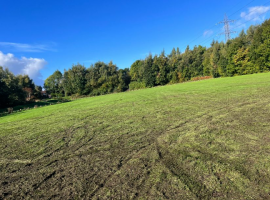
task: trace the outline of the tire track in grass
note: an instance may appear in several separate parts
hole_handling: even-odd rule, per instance
[[[118,169],[112,172],[92,193],[90,196],[90,198],[92,198],[104,187],[105,187],[108,180],[111,179],[112,176],[120,171],[123,167],[125,165],[131,160],[132,160],[132,157],[133,159],[135,155],[141,153],[141,151],[145,150],[145,149],[151,145],[150,143],[149,145],[147,145],[140,147],[137,151],[130,154],[124,159],[121,157],[119,161],[118,168]]]

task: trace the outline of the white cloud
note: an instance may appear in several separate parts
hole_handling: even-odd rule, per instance
[[[32,44],[34,45],[21,43],[4,42],[0,42],[0,46],[12,51],[25,52],[39,52],[50,51],[54,51],[56,50],[51,47],[56,45],[55,43],[47,44]]]
[[[270,6],[257,6],[253,7],[250,7],[248,10],[248,12],[242,12],[240,16],[244,19],[250,21],[250,20],[255,21],[263,21],[265,16],[263,14],[267,13],[270,9]],[[264,16],[261,16],[262,15]]]
[[[24,57],[18,58],[14,56],[15,55],[8,53],[9,54],[5,54],[0,51],[0,66],[7,68],[13,73],[16,75],[21,74],[25,74],[29,75],[30,78],[33,79],[35,84],[38,85],[43,86],[44,80],[43,82],[42,76],[40,72],[40,70],[44,68],[44,67],[47,63],[44,59],[36,58],[28,58]]]
[[[211,36],[213,34],[213,30],[207,30],[205,31],[204,31],[203,35],[204,37]]]

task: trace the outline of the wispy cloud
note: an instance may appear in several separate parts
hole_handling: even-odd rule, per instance
[[[241,21],[236,21],[236,22],[230,25],[231,30],[233,31],[245,29],[248,27],[246,23],[243,23],[243,20],[239,20]]]
[[[211,36],[213,34],[213,30],[207,30],[205,31],[204,31],[203,35],[204,37]]]
[[[245,20],[259,21],[263,21],[265,17],[266,16],[262,14],[266,14],[270,9],[270,6],[256,6],[254,7],[250,7],[248,10],[248,12],[242,12],[240,16]]]
[[[12,54],[11,53],[5,54],[0,51],[0,66],[7,68],[16,75],[21,74],[25,74],[29,75],[30,78],[34,80],[35,84],[43,86],[44,80],[43,82],[42,76],[40,72],[40,70],[42,70],[47,63],[46,60],[39,58],[28,58],[24,57],[18,58],[16,57]]]
[[[5,48],[10,51],[25,52],[37,52],[52,51],[56,51],[56,49],[54,48],[56,45],[55,43],[45,44],[28,44],[22,43],[4,42],[0,42],[0,47]]]

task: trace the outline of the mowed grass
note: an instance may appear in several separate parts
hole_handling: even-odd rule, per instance
[[[0,118],[0,199],[154,199],[270,199],[270,73],[231,77],[179,84],[89,98],[80,99],[72,102],[25,111]]]

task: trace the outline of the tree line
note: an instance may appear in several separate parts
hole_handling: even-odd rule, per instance
[[[44,87],[48,93],[54,96],[85,95],[92,96],[124,91],[169,84],[179,83],[191,80],[196,80],[200,77],[227,77],[264,72],[268,72],[270,68],[270,20],[266,20],[262,25],[250,26],[246,32],[242,31],[239,36],[225,43],[223,42],[213,41],[208,49],[200,45],[190,49],[188,45],[184,52],[180,52],[179,48],[174,48],[167,56],[163,50],[159,55],[149,54],[145,59],[135,61],[130,68],[120,69],[112,62],[107,64],[103,62],[98,62],[92,65],[88,68],[80,64],[73,65],[70,69],[64,71],[63,73],[57,70],[45,80]],[[6,69],[0,68],[0,85],[1,105],[10,105],[25,101],[25,95],[38,95],[38,90],[40,93],[41,87],[36,87],[30,78],[26,75],[15,76]]]
[[[123,69],[118,69],[116,65],[111,62],[107,64],[103,62],[98,62],[88,68],[87,68],[80,64],[73,65],[71,69],[65,70],[63,74],[58,70],[56,71],[50,76],[45,80],[44,87],[52,96],[59,96],[66,95],[64,96],[73,95],[99,95],[106,94],[114,92],[121,92],[127,90],[130,82],[129,68]]]
[[[33,81],[28,75],[18,75],[16,76],[12,73],[6,68],[6,69],[0,66],[0,107],[6,107],[10,106],[19,105],[36,98],[41,98],[42,87],[40,86],[36,86]]]
[[[159,55],[154,55],[149,54],[144,60],[138,60],[133,63],[130,68],[122,69],[118,69],[111,61],[108,65],[102,62],[98,62],[91,66],[87,69],[83,66],[79,64],[73,66],[63,74],[58,70],[46,80],[44,88],[52,93],[57,93],[63,95],[70,95],[74,94],[83,95],[98,95],[124,91],[128,89],[132,90],[136,89],[183,82],[191,80],[197,77],[203,77],[210,76],[214,78],[221,77],[226,77],[264,72],[269,71],[270,67],[270,20],[266,20],[262,25],[250,26],[246,32],[243,30],[238,37],[228,41],[227,43],[215,41],[212,42],[209,48],[204,47],[200,45],[190,49],[188,45],[183,53],[177,48],[173,48],[170,54],[167,56],[163,50]]]
[[[183,53],[174,48],[168,56],[165,56],[164,50],[160,55],[151,56],[151,54],[144,60],[138,60],[132,64],[130,69],[131,81],[130,87],[135,89],[138,87],[150,87],[172,83],[188,81],[195,77],[205,76],[218,77],[227,77],[264,72],[270,71],[270,20],[266,20],[262,25],[254,26],[250,26],[247,32],[243,31],[234,39],[228,41],[227,43],[215,41],[211,42],[211,47],[207,48],[200,45],[195,47],[191,50],[188,45]]]

